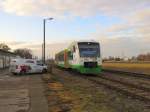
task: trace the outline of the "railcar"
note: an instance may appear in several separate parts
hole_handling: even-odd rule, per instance
[[[84,74],[99,74],[101,72],[102,68],[102,61],[100,49],[100,43],[95,41],[74,41],[76,42],[72,42],[66,49],[59,52],[55,55],[55,64],[63,68],[70,68],[76,70],[81,73]]]

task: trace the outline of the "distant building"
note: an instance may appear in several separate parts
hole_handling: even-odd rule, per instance
[[[129,61],[129,58],[128,57],[124,57],[123,60],[124,61]]]
[[[16,57],[17,56],[13,53],[8,51],[3,51],[5,50],[0,49],[0,69],[9,67],[10,65],[10,61],[11,59]]]

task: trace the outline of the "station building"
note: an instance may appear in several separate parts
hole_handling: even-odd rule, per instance
[[[8,51],[3,51],[5,50],[0,49],[0,69],[6,68],[10,66],[10,60],[16,57],[17,56],[13,53]]]

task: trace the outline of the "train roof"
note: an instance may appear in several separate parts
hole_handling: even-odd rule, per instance
[[[79,42],[98,42],[94,40],[78,40],[80,41],[76,41]]]
[[[79,43],[80,42],[90,42],[99,43],[99,41],[91,40],[80,40],[76,41],[73,41],[67,48],[62,50],[55,54],[55,55],[60,54],[67,50],[70,50],[70,47],[74,45],[75,44]]]
[[[55,55],[63,53],[66,51],[69,51],[69,49],[64,49],[62,50],[55,54]]]
[[[76,41],[72,42],[72,43],[85,42],[95,42],[100,43],[98,41],[92,40],[80,40]]]
[[[100,43],[98,41],[92,40],[80,40],[78,41],[73,41],[69,46],[69,47],[80,42],[89,42]]]

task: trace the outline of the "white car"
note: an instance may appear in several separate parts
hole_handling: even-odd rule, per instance
[[[10,72],[15,74],[30,73],[43,73],[47,72],[47,66],[41,63],[40,61],[32,59],[12,59],[10,65]]]

